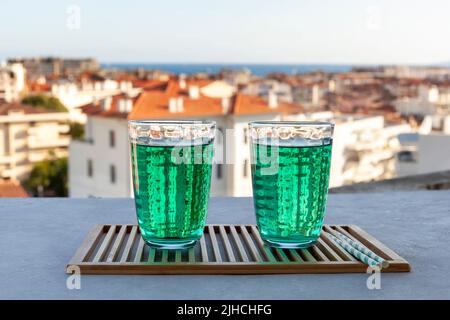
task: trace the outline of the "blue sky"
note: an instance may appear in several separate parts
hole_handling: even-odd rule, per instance
[[[0,7],[0,59],[12,56],[59,55],[70,57],[83,56],[93,56],[104,62],[129,62],[266,63],[343,63],[372,64],[395,63],[412,64],[450,62],[450,1],[446,0],[276,0],[242,0],[212,1],[200,0],[178,1],[129,0],[125,1],[45,0],[36,1],[2,0]],[[71,17],[66,11],[72,4],[80,8],[80,28],[73,30],[66,26]]]

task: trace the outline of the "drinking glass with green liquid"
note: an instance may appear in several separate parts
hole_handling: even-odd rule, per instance
[[[321,232],[325,211],[328,188],[334,124],[325,122],[288,122],[267,121],[249,123],[251,138],[252,178],[254,205],[258,227],[262,238],[269,245],[282,248],[307,248],[316,242]]]
[[[191,247],[201,238],[205,224],[208,206],[215,131],[215,121],[162,121],[130,120],[129,127],[134,193],[137,218],[142,237],[149,246],[169,249],[177,249]]]

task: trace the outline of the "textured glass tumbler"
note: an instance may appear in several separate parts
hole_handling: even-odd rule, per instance
[[[328,188],[331,157],[332,140],[334,124],[324,122],[284,122],[269,121],[265,122],[253,122],[249,124],[251,137],[252,178],[254,205],[258,227],[262,238],[269,245],[282,248],[306,248],[315,243],[320,235],[324,217]]]
[[[137,218],[142,237],[148,245],[159,248],[172,249],[188,248],[194,245],[202,236],[207,214],[210,189],[211,171],[211,166],[213,155],[213,146],[216,124],[212,121],[140,121],[130,120],[129,125],[129,136],[131,144],[131,155],[134,193]]]

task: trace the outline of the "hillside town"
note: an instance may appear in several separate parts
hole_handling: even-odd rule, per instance
[[[99,62],[91,58],[86,59],[38,58],[14,58],[0,64],[0,197],[47,196],[92,197],[133,197],[132,189],[127,121],[131,119],[215,119],[220,134],[215,141],[215,161],[212,174],[212,196],[251,196],[250,154],[247,127],[248,121],[265,120],[305,120],[330,121],[335,123],[330,181],[330,188],[352,184],[441,171],[450,169],[450,67],[416,67],[400,66],[356,67],[347,72],[327,72],[320,70],[307,73],[270,73],[263,76],[256,76],[246,69],[223,69],[217,73],[175,74],[159,70],[102,68]]]

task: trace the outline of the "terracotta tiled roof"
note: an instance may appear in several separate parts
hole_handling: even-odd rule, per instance
[[[188,89],[181,89],[178,81],[170,81],[164,90],[154,90],[144,91],[137,99],[132,112],[129,115],[129,119],[137,120],[140,119],[157,119],[186,118],[207,117],[224,115],[225,114],[245,115],[269,113],[298,113],[303,111],[302,107],[298,105],[281,102],[279,102],[277,107],[273,108],[269,107],[266,99],[258,96],[252,96],[241,94],[236,94],[229,102],[229,108],[224,108],[222,104],[222,99],[208,97],[200,93],[198,99],[192,99],[188,93]],[[183,111],[174,113],[169,111],[169,99],[176,97],[183,99]],[[193,83],[188,82],[187,87]]]
[[[13,181],[8,180],[4,181],[0,181],[0,198],[4,197],[4,198],[8,197],[13,198],[20,198],[29,197],[28,193],[26,191],[20,184],[20,183]]]
[[[49,111],[42,108],[16,103],[3,103],[3,105],[0,101],[0,115],[6,115],[11,111],[21,111],[27,114],[50,113]]]
[[[133,87],[140,88],[142,88],[146,90],[165,90],[166,87],[168,83],[167,81],[153,80],[141,80],[137,79],[139,80],[134,80],[132,81]]]
[[[96,102],[80,107],[83,112],[84,113],[91,116],[109,117],[114,118],[127,118],[128,112],[121,112],[119,109],[119,100],[126,98],[125,94],[121,93],[111,97],[111,104],[109,108],[105,109],[101,101]],[[131,98],[135,105],[137,98]]]
[[[201,95],[198,99],[192,99],[185,94],[174,95],[173,89],[169,87],[169,90],[164,92],[156,91],[146,91],[140,94],[136,102],[132,111],[129,115],[129,119],[167,119],[181,117],[198,117],[217,116],[223,114],[221,100],[222,99],[206,97]],[[177,96],[183,98],[183,111],[178,113],[173,113],[169,111],[169,99]]]
[[[29,84],[29,87],[32,92],[47,92],[51,91],[51,86],[47,83],[42,84],[42,83],[33,82]]]
[[[206,96],[199,92],[198,98],[193,98],[189,96],[189,87],[194,85],[200,88],[214,82],[211,80],[186,80],[186,87],[181,87],[179,81],[172,81],[164,82],[151,80],[141,84],[146,85],[146,89],[135,98],[133,100],[133,109],[128,115],[128,118],[133,120],[146,119],[194,118],[220,116],[226,114],[245,115],[269,113],[280,113],[289,114],[302,112],[303,108],[299,105],[281,102],[281,100],[275,108],[270,108],[266,99],[262,97],[239,94],[234,95],[229,101],[229,107],[224,109],[222,99]],[[125,118],[127,114],[119,112],[117,102],[123,95],[118,95],[113,97],[113,101],[109,110],[103,110],[101,103],[93,104],[82,107],[83,112],[89,115],[97,116],[116,117]],[[169,109],[169,102],[171,98],[178,98],[183,100],[183,110],[179,112],[171,112]]]
[[[84,71],[78,76],[78,80],[81,81],[105,81],[106,79],[105,77],[97,73],[89,71]]]
[[[299,113],[303,111],[303,107],[299,105],[295,104],[287,103],[279,101],[277,106],[273,108],[270,108],[266,99],[262,97],[258,96],[253,96],[241,94],[236,94],[234,98],[234,103],[232,104],[232,108],[231,113],[238,115],[243,115],[276,113],[289,114]]]

